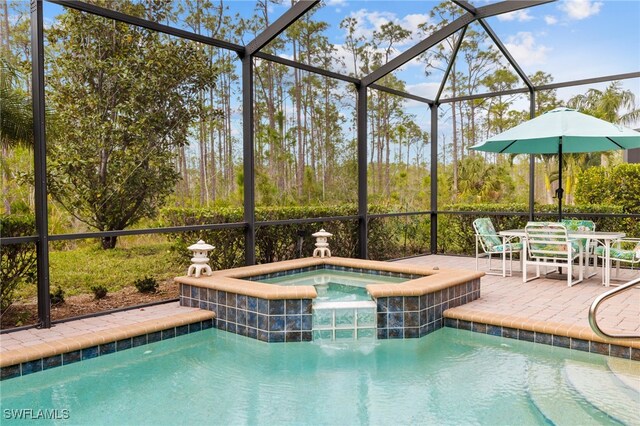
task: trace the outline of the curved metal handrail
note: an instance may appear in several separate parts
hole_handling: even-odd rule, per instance
[[[590,326],[595,333],[602,338],[619,339],[640,339],[640,335],[618,334],[609,334],[603,331],[599,326],[597,322],[596,313],[598,308],[601,303],[617,294],[627,290],[635,286],[640,284],[640,278],[637,278],[614,289],[607,291],[596,298],[590,306],[588,318]]]

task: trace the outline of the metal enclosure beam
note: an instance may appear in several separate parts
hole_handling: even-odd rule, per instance
[[[529,159],[529,174],[530,172],[529,181],[529,220],[532,221],[534,220],[535,189],[535,156],[532,154],[530,154]],[[536,94],[533,90],[530,94],[530,119],[535,118],[536,112]]]
[[[45,328],[51,328],[50,307],[49,258],[48,235],[48,211],[46,169],[45,100],[44,51],[43,16],[43,5],[41,0],[31,0],[30,10],[31,28],[32,78],[32,97],[34,148],[35,222],[38,239],[36,244],[37,264],[37,278],[38,312],[39,326]]]
[[[369,88],[377,90],[398,96],[408,99],[414,100],[419,102],[428,104],[430,105],[434,103],[434,101],[430,99],[415,95],[411,94],[384,86],[376,84],[373,84],[369,86]]]
[[[447,80],[452,69],[455,63],[456,58],[461,45],[467,30],[468,26],[464,26],[461,32],[460,37],[455,46],[449,61],[442,80],[435,98],[435,102],[439,103],[440,98],[443,91],[446,85]]]
[[[243,166],[244,212],[244,221],[246,222],[245,237],[245,261],[246,265],[254,265],[256,260],[255,249],[255,179],[254,166],[255,160],[254,155],[254,109],[253,94],[254,90],[253,83],[253,58],[250,54],[242,57],[242,105],[243,127]]]
[[[431,129],[430,140],[431,144],[430,185],[430,208],[431,212],[430,219],[430,248],[431,254],[437,254],[437,233],[438,189],[438,180],[437,182],[438,173],[438,104],[433,104],[430,109],[431,115]]]
[[[535,91],[547,90],[551,90],[566,87],[584,85],[597,83],[636,78],[640,78],[640,72],[632,72],[628,73],[604,76],[593,78],[569,81],[568,82],[554,83],[535,87]]]
[[[270,25],[261,33],[252,40],[246,47],[245,53],[248,55],[252,55],[257,52],[265,46],[302,16],[310,9],[320,2],[320,0],[301,0],[296,3],[274,22]]]
[[[425,39],[391,60],[363,78],[361,83],[367,87],[383,77],[421,54],[453,34],[465,26],[478,19],[497,15],[551,2],[552,0],[523,0],[519,1],[505,1],[498,3],[489,5],[476,9],[476,14],[467,13],[439,30],[435,32]]]
[[[46,0],[49,2],[77,10],[129,24],[170,35],[229,50],[242,54],[245,50],[244,46],[229,42],[201,35],[148,20],[136,17],[112,10],[79,1],[65,0]]]
[[[361,81],[357,78],[326,70],[313,66],[291,60],[274,55],[261,52],[257,52],[252,56],[258,58],[277,63],[294,68],[314,73],[331,78],[351,83],[357,84]]]
[[[368,259],[368,193],[367,176],[368,172],[367,151],[368,147],[367,140],[367,87],[361,84],[358,86],[357,105],[357,153],[358,175],[358,214],[359,218],[358,225],[358,256],[363,259]]]

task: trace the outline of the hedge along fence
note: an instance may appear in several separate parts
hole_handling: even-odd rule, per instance
[[[31,243],[5,245],[0,248],[0,312],[4,312],[14,301],[14,293],[17,287],[22,284],[32,284],[35,282],[36,270],[36,249],[35,244]],[[6,238],[15,237],[35,235],[35,221],[33,215],[0,215],[0,235]]]
[[[448,254],[464,254],[471,255],[475,253],[475,233],[472,225],[474,220],[481,217],[490,217],[497,231],[509,229],[522,229],[528,221],[528,215],[507,215],[486,213],[488,214],[438,214],[438,252]],[[630,237],[640,237],[640,220],[633,218],[599,217],[589,218],[579,217],[581,213],[623,214],[623,207],[606,205],[584,205],[580,206],[563,206],[563,217],[567,219],[578,218],[593,220],[598,231],[623,231]],[[528,206],[524,204],[456,204],[443,207],[444,211],[479,212],[528,212]],[[536,213],[551,213],[555,216],[534,216],[535,221],[556,221],[557,205],[536,205]]]
[[[333,255],[344,257],[356,257],[358,244],[358,221],[354,220],[316,221],[299,224],[261,225],[256,228],[256,263],[265,263],[310,256],[314,249],[315,239],[310,235],[322,228],[334,234],[330,241],[330,248]],[[430,220],[428,216],[409,216],[396,218],[373,218],[368,222],[369,258],[380,260],[396,258],[425,252],[428,248]],[[244,265],[244,229],[226,229],[224,230],[205,230],[170,234],[169,239],[174,242],[173,249],[186,259],[187,247],[200,238],[216,247],[211,257],[212,268],[223,269]],[[357,207],[353,205],[342,206],[270,207],[257,207],[255,213],[257,222],[328,217],[351,216],[357,215]],[[243,221],[242,209],[226,208],[213,210],[203,209],[167,208],[162,210],[163,226],[174,226],[216,223],[230,223]],[[370,206],[370,213],[387,213],[390,209],[378,206]]]

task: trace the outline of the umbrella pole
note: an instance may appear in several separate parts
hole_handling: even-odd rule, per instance
[[[562,221],[562,205],[563,197],[562,178],[563,164],[562,141],[562,136],[559,139],[558,156],[559,154],[559,184],[558,188],[556,192],[558,200],[558,221]]]

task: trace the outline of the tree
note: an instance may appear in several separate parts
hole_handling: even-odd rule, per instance
[[[216,72],[208,62],[201,47],[187,41],[173,39],[155,32],[68,9],[47,33],[50,46],[53,51],[48,83],[48,96],[56,117],[50,139],[49,160],[49,192],[75,218],[100,231],[123,229],[146,217],[152,217],[172,191],[179,177],[173,164],[176,147],[188,145],[189,129],[198,114],[198,94],[215,81]],[[130,2],[118,2],[119,10],[136,16],[143,5],[134,5]],[[149,19],[160,21],[168,12],[158,6],[146,11]],[[102,248],[115,248],[116,237],[103,237]]]

